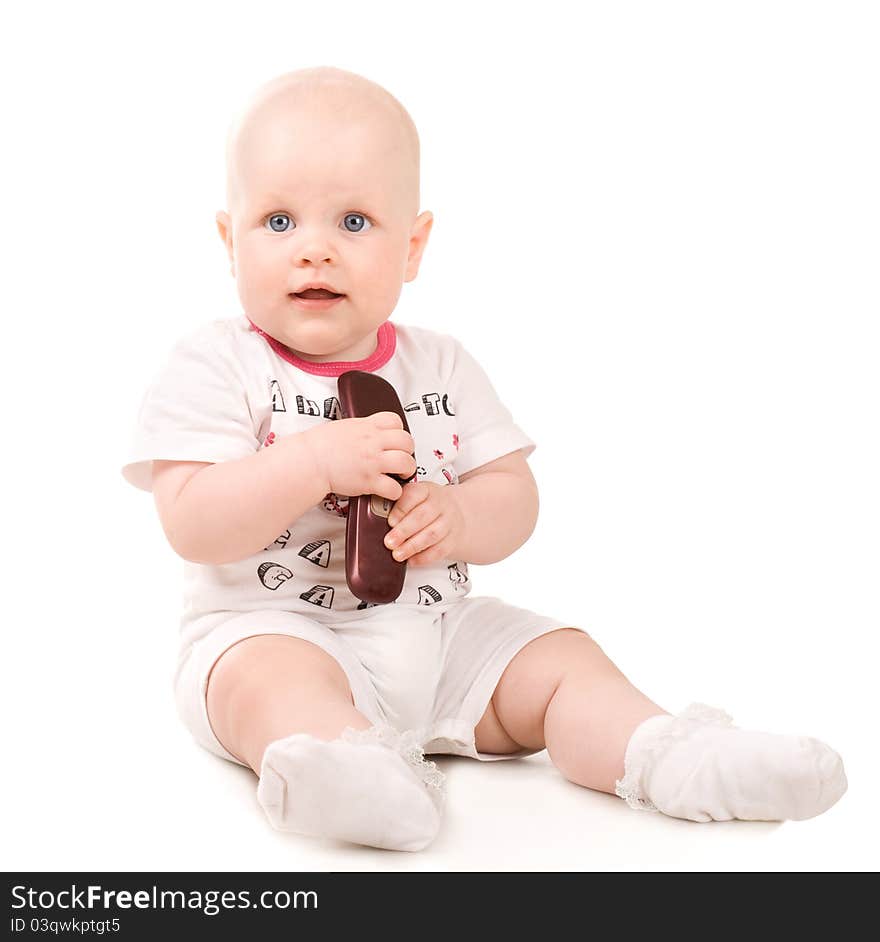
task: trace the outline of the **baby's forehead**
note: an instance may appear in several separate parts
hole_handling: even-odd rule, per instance
[[[263,118],[260,123],[247,129],[240,140],[237,155],[239,162],[258,169],[265,174],[283,173],[294,168],[304,170],[310,167],[357,171],[364,165],[388,159],[405,152],[405,143],[400,131],[387,121],[375,120],[370,116],[362,115],[347,119],[300,111],[283,111]]]
[[[230,186],[246,194],[287,195],[297,184],[313,194],[317,188],[339,196],[348,191],[353,198],[367,189],[374,192],[398,186],[397,177],[408,176],[418,179],[419,143],[414,124],[399,102],[378,85],[346,72],[341,80],[339,71],[318,69],[318,82],[312,74],[294,73],[268,85],[232,125],[227,142],[227,162]]]
[[[233,154],[243,155],[255,150],[270,150],[275,153],[312,151],[329,152],[347,147],[353,150],[390,150],[409,146],[417,155],[418,138],[408,114],[391,95],[366,80],[315,84],[294,78],[274,91],[258,96],[231,129],[228,144]]]
[[[394,191],[401,176],[406,155],[400,142],[350,127],[317,129],[300,127],[283,129],[281,134],[269,133],[255,137],[241,154],[238,163],[237,183],[250,202],[278,203],[291,199],[308,198],[312,200],[323,198],[329,202],[345,202],[382,199]]]

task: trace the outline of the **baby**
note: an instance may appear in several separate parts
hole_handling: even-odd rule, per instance
[[[829,809],[848,787],[838,753],[814,738],[741,730],[724,711],[696,703],[673,716],[634,687],[583,628],[488,597],[472,597],[467,563],[486,565],[508,557],[528,539],[536,524],[539,494],[526,459],[536,445],[514,422],[481,367],[455,337],[390,321],[404,282],[415,280],[433,223],[431,212],[419,212],[419,141],[413,121],[400,103],[381,87],[355,74],[329,67],[285,74],[261,87],[230,129],[227,147],[227,210],[216,215],[244,314],[211,322],[179,342],[144,398],[124,476],[152,494],[168,542],[186,562],[186,603],[174,686],[179,716],[201,746],[258,774],[257,799],[275,828],[391,849],[419,851],[438,833],[445,792],[444,775],[424,754],[458,754],[486,761],[509,759],[547,749],[554,766],[573,783],[620,796],[632,807],[697,821],[806,819]],[[377,494],[393,502],[386,545],[407,567],[403,591],[393,604],[366,604],[350,593],[345,576],[345,527],[350,495]],[[349,369],[374,372],[394,386],[406,413],[409,433],[395,412],[343,419],[336,379]]]

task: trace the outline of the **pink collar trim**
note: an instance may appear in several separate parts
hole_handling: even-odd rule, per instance
[[[307,361],[299,357],[274,338],[264,332],[248,318],[251,330],[260,334],[280,357],[299,369],[312,374],[326,376],[338,376],[350,370],[373,372],[385,365],[392,357],[396,348],[396,329],[390,321],[383,322],[377,330],[377,349],[368,357],[359,361],[339,361],[317,362]]]

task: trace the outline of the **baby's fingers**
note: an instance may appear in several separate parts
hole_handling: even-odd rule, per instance
[[[416,462],[412,455],[404,451],[386,451],[383,455],[383,471],[388,474],[394,474],[399,476],[405,480],[410,478],[415,474],[416,468]]]
[[[385,411],[387,412],[378,412],[364,418],[364,420],[377,427],[383,429],[403,429],[403,421],[397,413]]]
[[[439,560],[450,559],[454,558],[451,538],[447,536],[445,539],[437,543],[425,550],[417,553],[407,559],[407,564],[417,567],[422,566],[426,566]]]
[[[449,535],[449,528],[442,515],[424,526],[420,526],[414,534],[400,544],[396,529],[391,531],[386,541],[386,546],[393,551],[393,557],[400,562],[427,550],[444,540]],[[410,518],[407,518],[398,529],[407,528]],[[419,511],[413,516],[418,516]]]
[[[402,493],[403,489],[399,482],[394,478],[386,474],[380,474],[375,477],[373,484],[364,493],[374,494],[384,498],[393,503],[399,499]]]
[[[425,482],[411,482],[403,487],[402,494],[395,504],[388,519],[389,525],[394,526],[416,507],[427,499],[430,489]]]

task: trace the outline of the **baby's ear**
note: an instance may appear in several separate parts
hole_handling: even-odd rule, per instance
[[[417,274],[433,223],[433,214],[427,211],[420,214],[415,221],[412,230],[409,243],[409,253],[404,280],[406,282],[414,280]]]
[[[232,273],[235,277],[234,260],[234,254],[232,236],[232,226],[230,216],[224,211],[218,211],[216,218],[216,223],[219,234],[226,247],[230,260]]]

